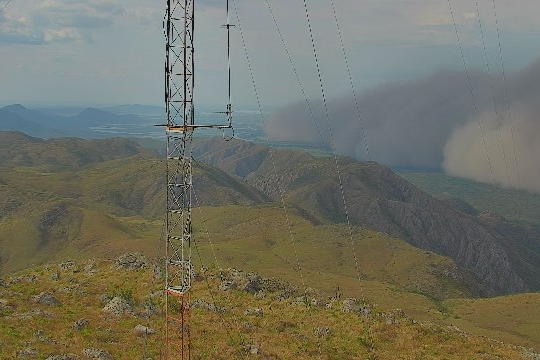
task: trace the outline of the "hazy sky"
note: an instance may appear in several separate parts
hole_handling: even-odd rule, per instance
[[[0,105],[18,102],[27,105],[50,104],[74,104],[97,105],[129,103],[163,104],[163,87],[164,39],[162,27],[165,1],[142,0],[13,0],[0,15]],[[463,69],[450,16],[447,0],[335,0],[338,15],[356,87],[361,90],[385,83],[410,80],[443,68]],[[280,107],[298,100],[302,97],[264,0],[230,0],[237,5],[263,108]],[[225,22],[225,1],[206,0],[197,2],[196,57],[196,104],[225,104],[225,32],[219,26]],[[540,56],[538,15],[540,7],[537,0],[495,0],[499,21],[502,49],[508,70],[519,70]],[[350,91],[329,0],[309,0],[308,4],[328,97],[345,96]],[[268,0],[275,12],[309,97],[317,97],[319,92],[302,0]],[[451,0],[464,47],[466,60],[471,67],[485,68],[474,0]],[[233,32],[233,101],[241,108],[255,108],[253,94],[237,27]],[[478,0],[488,53],[493,69],[500,70],[492,0]],[[0,0],[0,10],[8,1]],[[237,23],[233,9],[232,23]]]

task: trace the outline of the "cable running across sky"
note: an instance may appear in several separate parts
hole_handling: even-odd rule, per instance
[[[3,7],[0,9],[0,13],[2,13],[7,6],[12,2],[12,0],[8,0],[7,3],[5,3]]]
[[[301,266],[297,248],[296,240],[292,231],[292,227],[285,201],[284,192],[279,180],[276,163],[274,157],[274,152],[267,139],[266,139],[269,150],[269,154],[274,176],[275,176],[282,209],[284,213],[288,232],[293,248],[296,264],[296,266],[304,292],[304,295],[307,299],[307,288],[303,271]],[[262,111],[261,101],[251,61],[246,43],[244,34],[236,2],[236,0],[232,1],[240,35],[242,45],[248,67],[248,69],[256,99],[258,108],[258,112],[261,118],[263,125],[266,123],[266,119]],[[318,353],[318,357],[322,359],[321,341],[318,335],[316,337]],[[313,317],[312,308],[309,304],[308,309],[309,318],[313,322]]]
[[[477,17],[481,38],[483,50],[485,61],[486,69],[488,76],[491,93],[491,96],[493,104],[493,109],[495,113],[495,119],[499,128],[499,140],[502,151],[505,168],[505,172],[506,176],[508,182],[510,182],[509,176],[509,172],[507,159],[506,152],[502,136],[501,122],[497,105],[495,97],[495,92],[493,83],[493,79],[491,69],[489,62],[484,34],[484,30],[479,7],[478,1],[475,2],[476,7],[476,11]]]

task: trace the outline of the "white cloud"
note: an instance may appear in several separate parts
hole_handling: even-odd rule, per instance
[[[97,77],[93,96],[121,101],[159,102],[162,96],[164,45],[162,25],[166,1],[142,0],[15,0],[0,16],[0,52],[3,56],[0,72],[7,74],[19,63],[30,57],[29,68],[57,68],[65,74],[81,72]],[[388,81],[406,81],[441,67],[462,68],[446,0],[334,0],[337,11],[353,77],[359,90]],[[263,106],[281,105],[301,98],[295,78],[264,0],[231,0],[231,21],[235,24],[234,3],[238,7],[247,46]],[[213,104],[223,102],[223,91],[226,87],[226,52],[225,31],[219,27],[225,20],[225,0],[197,0],[196,56],[197,60],[197,103]],[[538,33],[536,15],[537,0],[521,0],[518,6],[509,0],[496,0],[505,60],[509,70],[521,67],[539,55],[540,51],[525,42],[534,43]],[[329,97],[342,96],[348,89],[339,40],[328,0],[308,0],[308,5],[322,72]],[[276,16],[309,97],[318,97],[318,84],[302,1],[269,0]],[[469,19],[462,14],[475,14],[475,4],[469,0],[451,0],[468,65],[481,68],[485,63],[478,45],[479,35],[476,18]],[[246,106],[255,101],[243,51],[238,27],[232,30],[233,98]],[[10,92],[10,96],[20,102],[27,98],[71,98],[79,96],[63,86],[47,85],[59,91],[30,91]],[[492,2],[483,0],[480,4],[488,50],[493,49],[495,39]],[[34,81],[37,70],[33,73],[4,76],[2,82],[27,83]],[[125,75],[125,82],[114,81],[102,75],[102,68],[108,68]],[[56,54],[65,50],[73,54],[69,63],[60,63]],[[59,74],[57,78],[41,80],[69,83],[70,79]],[[29,46],[25,44],[44,44],[50,46]],[[109,93],[105,94],[102,87],[107,87]]]
[[[0,43],[41,44],[60,42],[85,41],[92,41],[92,30],[111,26],[117,18],[124,13],[124,8],[115,0],[90,0],[86,1],[76,0],[47,0],[39,2],[22,0],[6,9],[0,22]]]

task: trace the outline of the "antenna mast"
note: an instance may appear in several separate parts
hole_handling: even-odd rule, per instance
[[[166,39],[165,98],[167,119],[166,130],[167,149],[166,170],[167,191],[166,196],[166,241],[165,332],[165,359],[190,359],[189,296],[193,271],[191,260],[192,221],[191,206],[192,180],[191,158],[194,118],[193,94],[194,84],[194,50],[193,46],[194,24],[194,0],[167,0]]]
[[[167,123],[163,125],[166,129],[167,152],[166,157],[166,215],[165,328],[165,359],[191,359],[190,330],[190,291],[193,274],[192,255],[192,159],[193,133],[198,128],[206,128],[221,129],[232,128],[232,116],[230,68],[230,32],[228,0],[227,1],[227,22],[226,27],[228,34],[228,101],[224,113],[228,121],[224,124],[196,124],[193,99],[195,79],[194,54],[194,14],[195,0],[167,0],[167,7],[165,31],[166,38],[165,93]]]

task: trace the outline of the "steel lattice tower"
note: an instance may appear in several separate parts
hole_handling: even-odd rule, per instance
[[[165,31],[166,35],[165,96],[167,123],[165,124],[167,145],[166,162],[166,255],[165,318],[165,359],[190,359],[191,355],[189,316],[191,282],[194,270],[191,260],[192,250],[192,189],[193,185],[192,168],[192,146],[194,130],[198,128],[206,128],[223,129],[232,127],[232,107],[230,97],[230,61],[229,65],[229,100],[224,113],[227,118],[227,124],[196,124],[193,98],[195,81],[194,50],[194,12],[195,0],[167,0],[167,7]],[[228,57],[230,57],[230,29],[227,0],[227,22],[226,27],[228,35]]]

